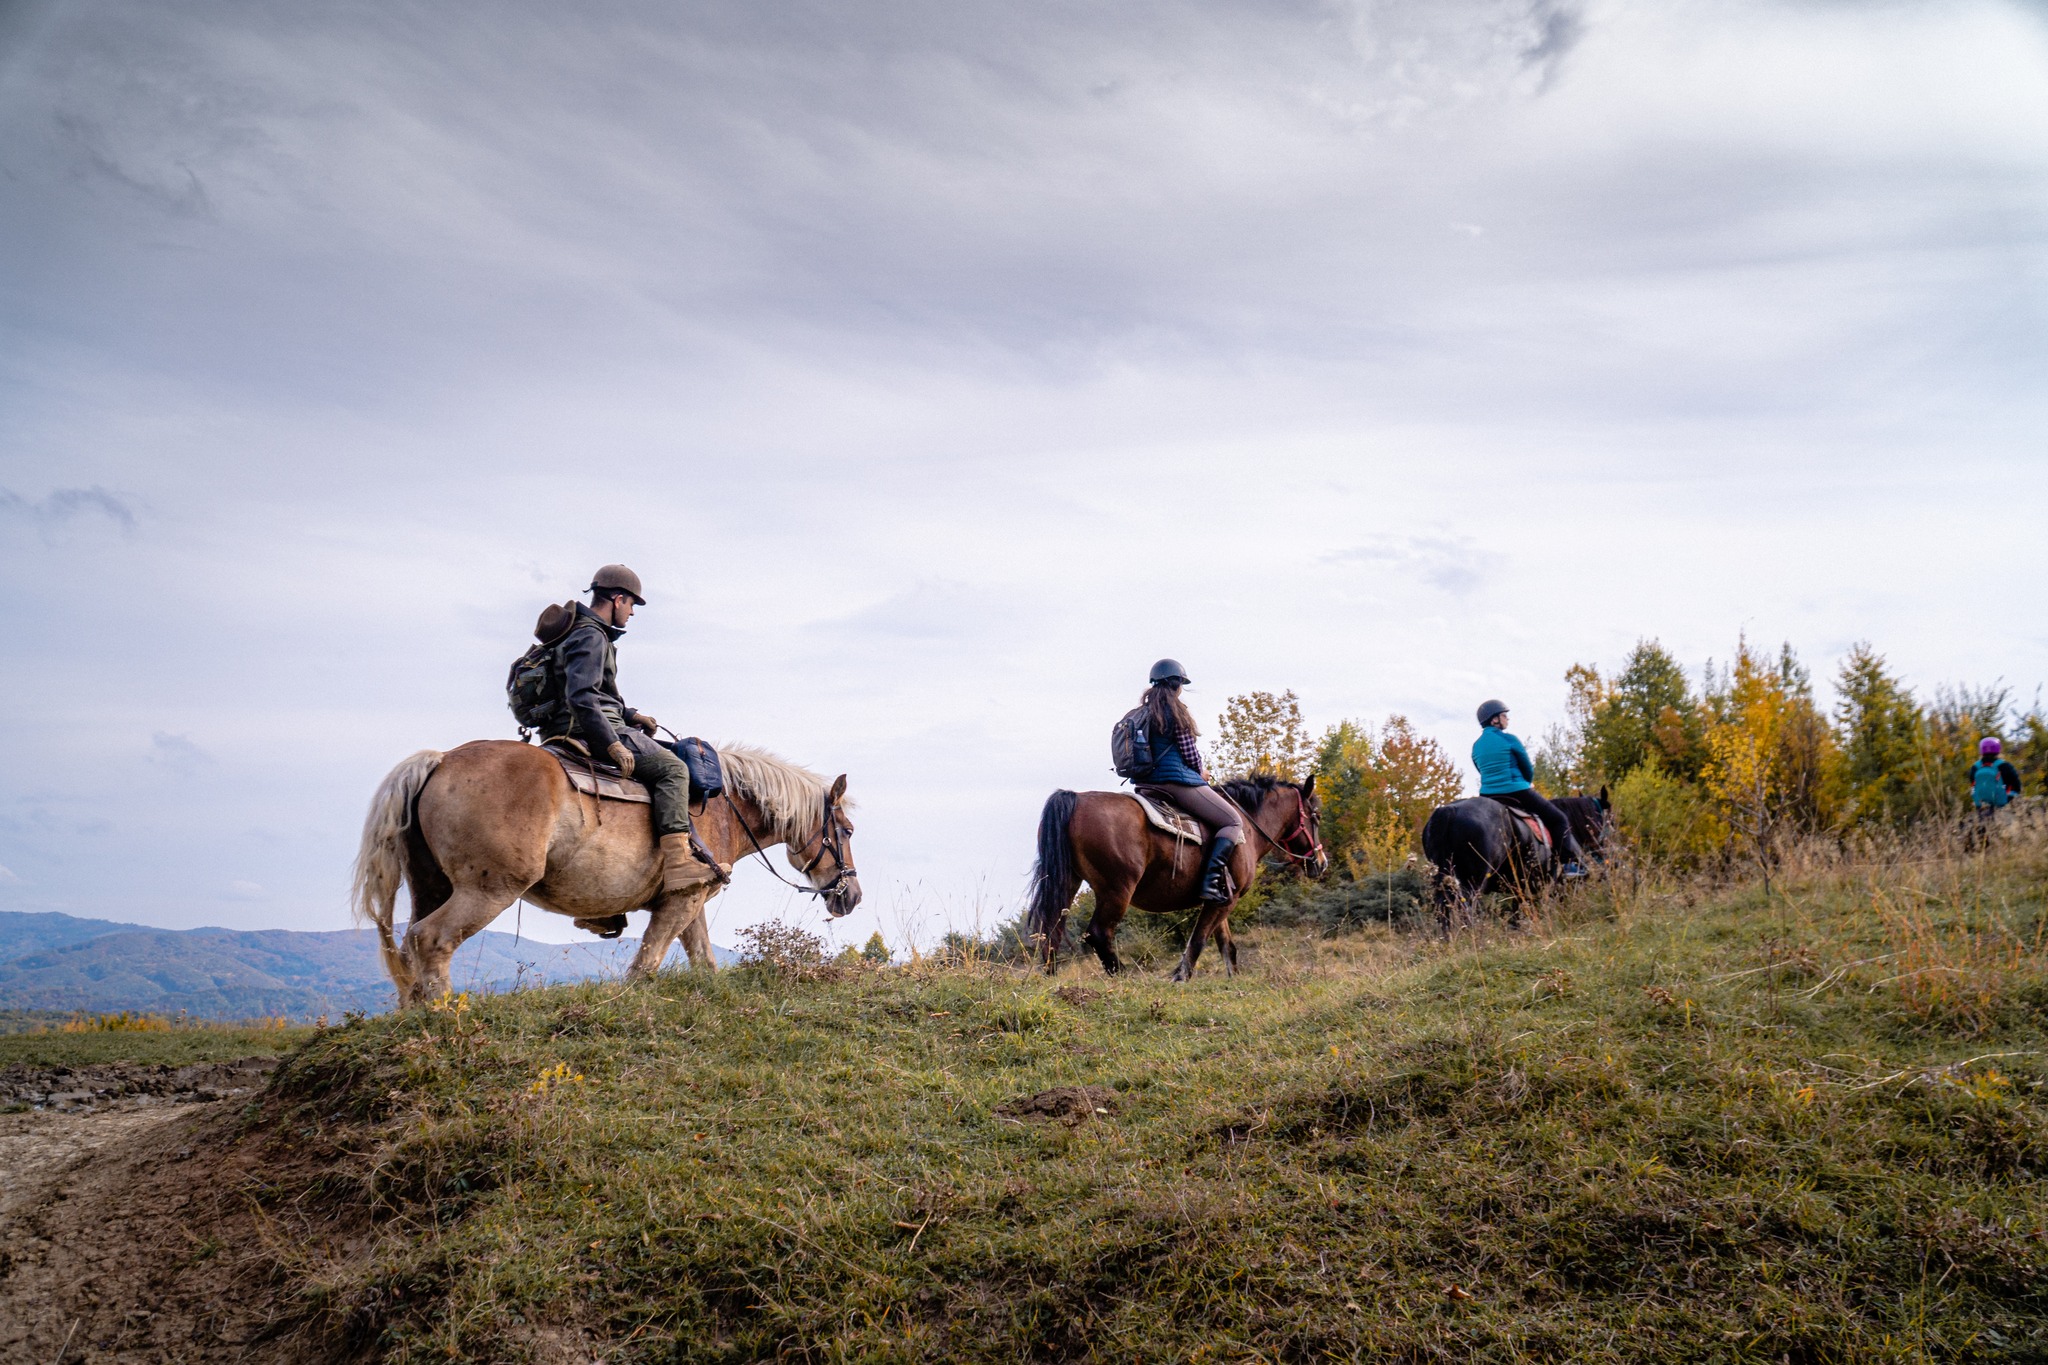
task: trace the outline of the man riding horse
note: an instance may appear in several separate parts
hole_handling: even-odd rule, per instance
[[[663,892],[672,894],[717,880],[721,872],[697,856],[691,832],[689,770],[681,758],[654,738],[658,725],[652,716],[626,706],[617,687],[616,643],[637,607],[646,605],[639,576],[622,564],[602,566],[591,579],[589,606],[577,604],[575,620],[559,643],[565,704],[557,721],[543,728],[543,738],[570,737],[582,742],[592,756],[605,756],[622,774],[646,785],[661,858]]]

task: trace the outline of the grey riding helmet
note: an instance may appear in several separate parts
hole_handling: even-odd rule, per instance
[[[1483,727],[1487,726],[1496,717],[1507,713],[1509,709],[1505,703],[1498,699],[1490,699],[1481,704],[1477,712],[1478,723]]]
[[[1170,658],[1161,658],[1150,669],[1149,682],[1153,684],[1172,682],[1188,686],[1191,680],[1186,676],[1185,671],[1178,660]]]

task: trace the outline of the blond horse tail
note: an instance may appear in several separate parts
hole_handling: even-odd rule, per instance
[[[373,798],[368,811],[353,872],[352,907],[358,924],[367,917],[378,930],[382,959],[403,1003],[411,988],[413,976],[394,937],[394,912],[397,892],[405,873],[405,838],[411,827],[415,798],[444,758],[441,751],[421,750],[401,762],[383,780]]]

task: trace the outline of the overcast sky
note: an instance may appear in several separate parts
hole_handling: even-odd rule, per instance
[[[1200,716],[1247,689],[1297,689],[1312,725],[1405,712],[1463,759],[1477,700],[1502,695],[1531,739],[1560,714],[1568,664],[1613,664],[1648,634],[1694,667],[1750,638],[1794,643],[1824,678],[1851,641],[1871,639],[1914,684],[2048,680],[2048,548],[2048,7],[1990,0],[1367,0],[1141,3],[266,4],[0,1],[0,906],[187,926],[342,928],[348,865],[372,787],[407,752],[514,733],[499,687],[538,610],[614,559],[640,571],[651,599],[620,646],[624,694],[682,732],[755,741],[853,784],[866,904],[841,937],[995,920],[1019,901],[1039,806],[1053,787],[1111,786],[1106,734],[1162,653],[1187,663]],[[714,938],[772,914],[817,920],[755,868],[718,904]]]

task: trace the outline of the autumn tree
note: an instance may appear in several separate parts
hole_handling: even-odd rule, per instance
[[[1917,813],[1919,792],[1914,778],[1920,763],[1923,715],[1911,692],[1889,672],[1886,661],[1865,641],[1852,646],[1837,675],[1835,719],[1843,751],[1844,813],[1847,822],[1901,825]]]
[[[1261,691],[1230,697],[1220,718],[1213,756],[1218,777],[1225,778],[1270,774],[1294,782],[1306,776],[1312,753],[1296,695],[1291,689],[1279,694]]]
[[[1738,641],[1736,658],[1718,681],[1709,671],[1706,706],[1713,719],[1703,735],[1707,759],[1701,778],[1730,828],[1757,860],[1768,893],[1770,872],[1788,832],[1821,827],[1830,815],[1834,781],[1839,769],[1839,752],[1833,734],[1813,703],[1809,676],[1787,645],[1775,662],[1751,648],[1745,640]]]
[[[1399,866],[1416,846],[1422,824],[1437,806],[1458,798],[1462,785],[1459,767],[1434,739],[1416,733],[1408,718],[1393,714],[1377,731],[1362,722],[1345,721],[1325,732],[1315,754],[1316,789],[1323,805],[1323,836],[1354,877]]]
[[[1653,758],[1672,775],[1689,780],[1698,776],[1706,756],[1702,743],[1706,722],[1681,665],[1656,640],[1644,640],[1633,649],[1624,668],[1588,698],[1588,712],[1583,724],[1583,783],[1614,782]],[[1593,683],[1599,684],[1598,674],[1587,668]]]

